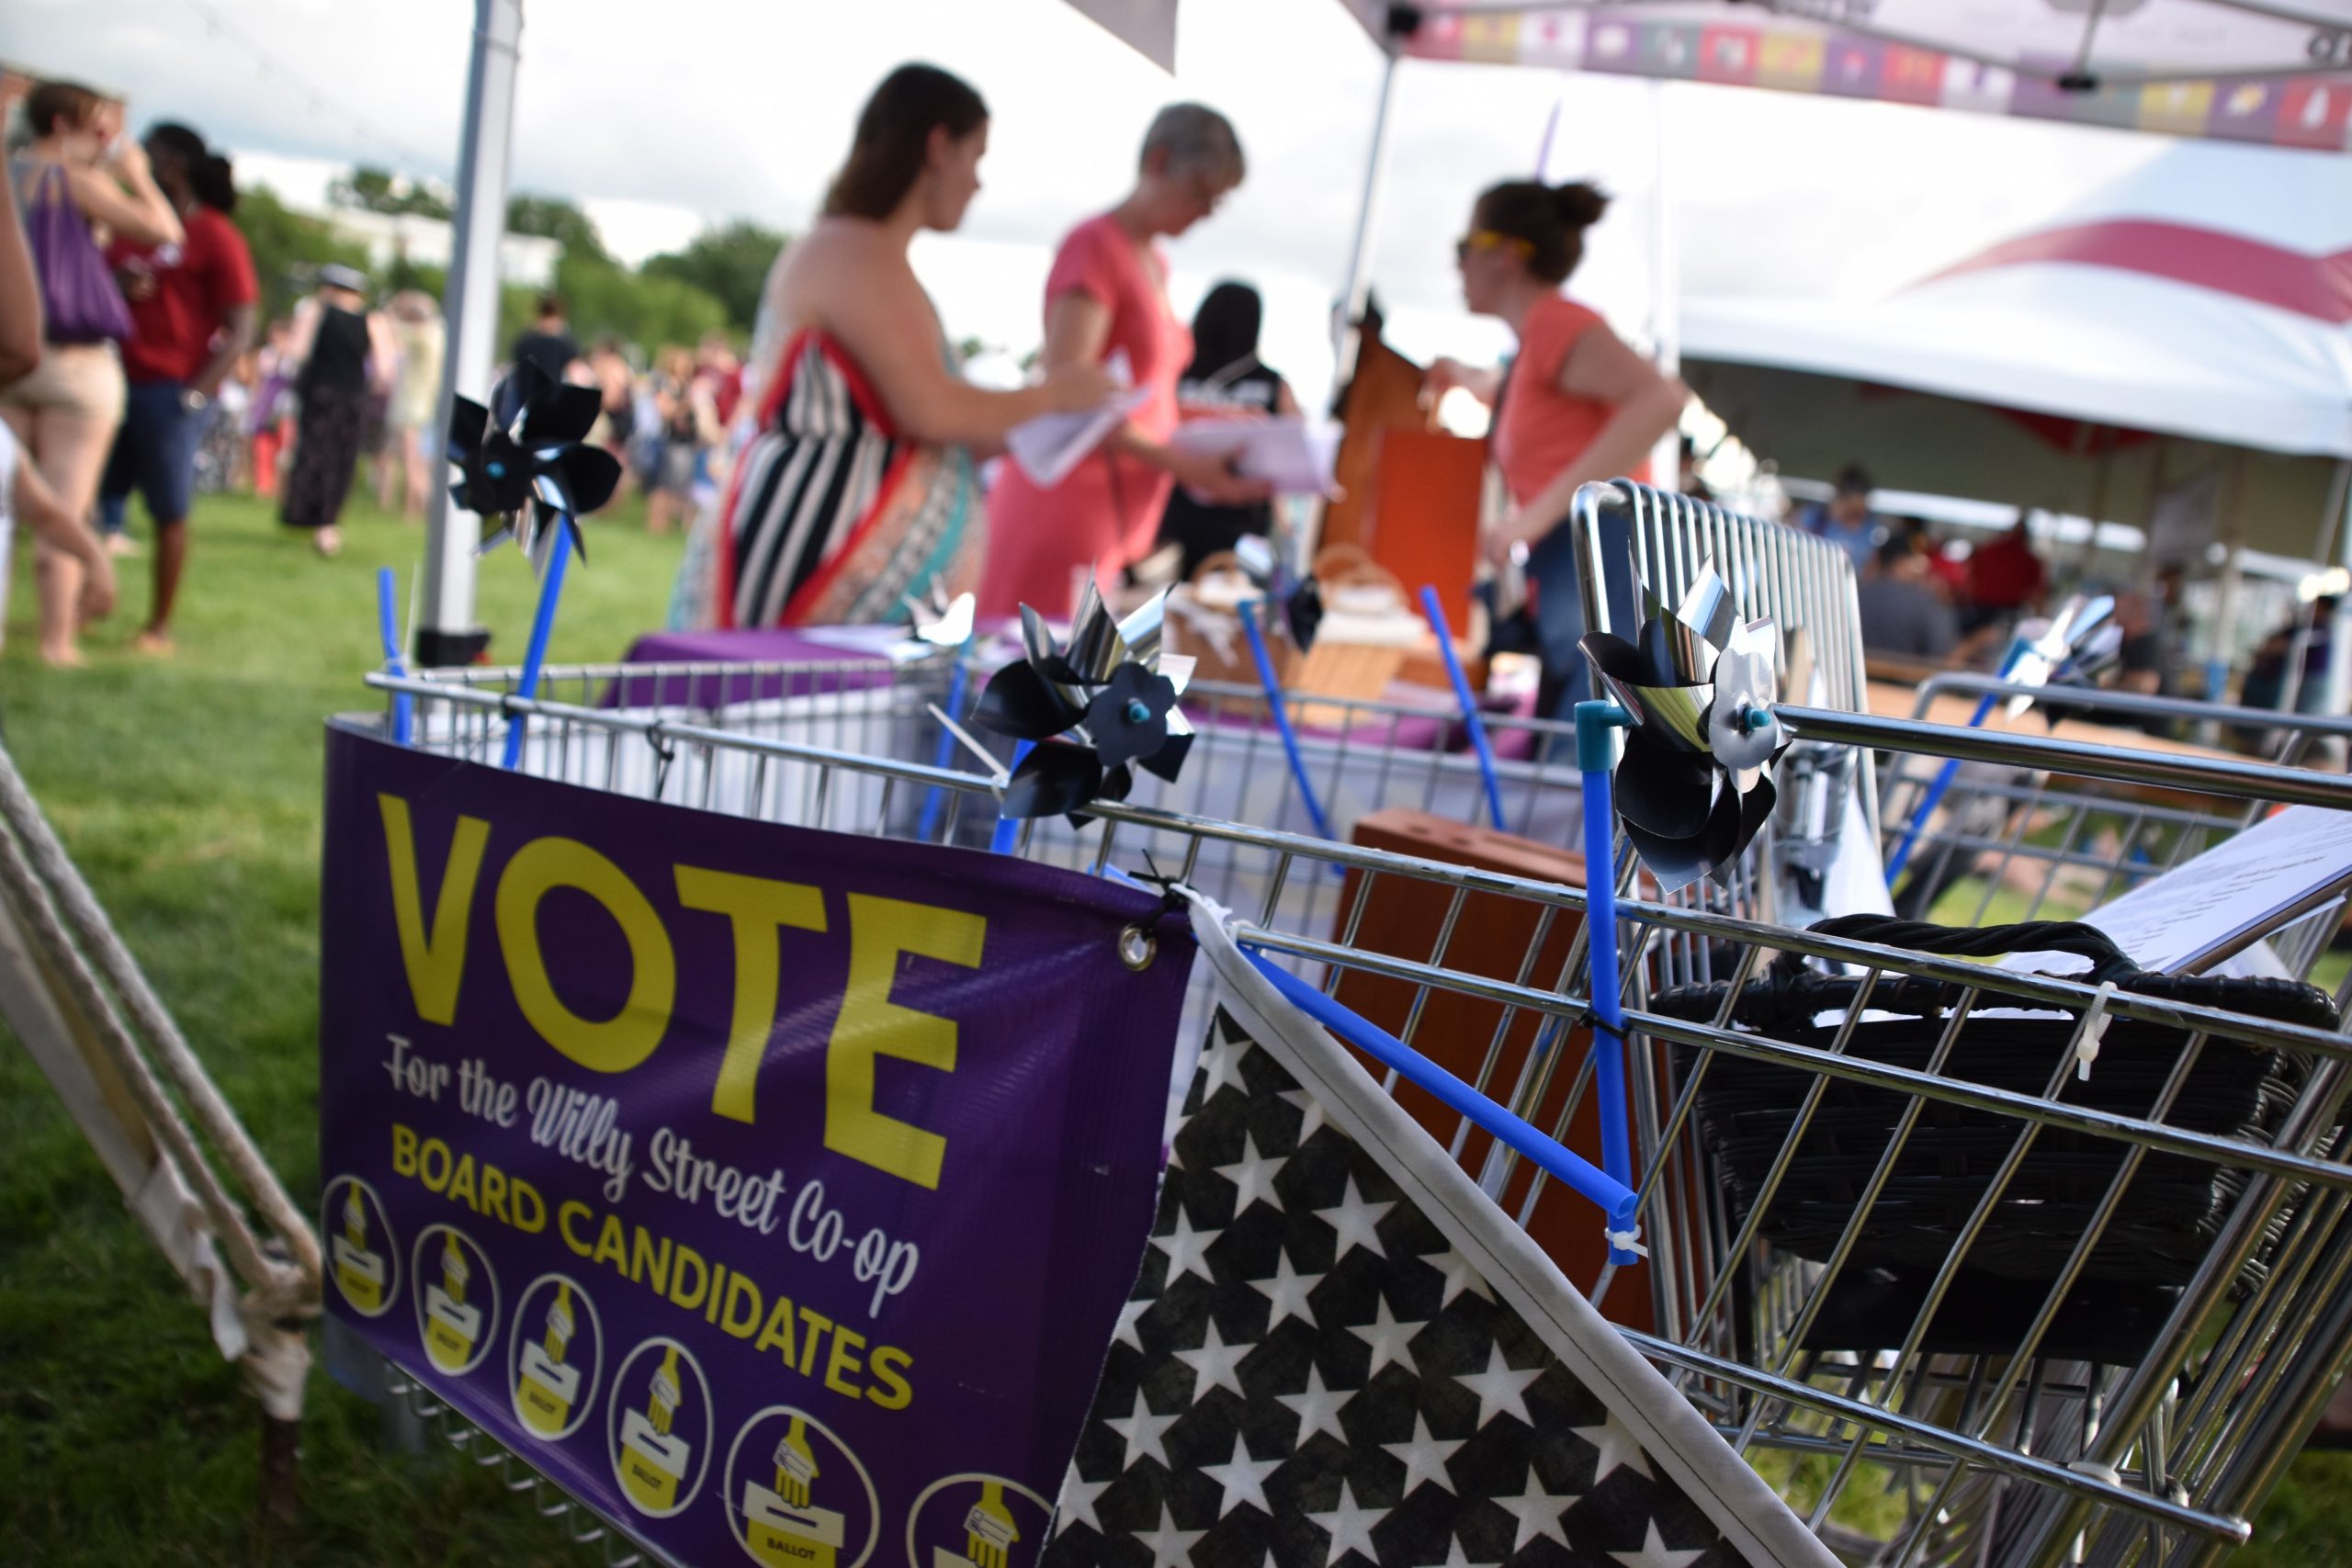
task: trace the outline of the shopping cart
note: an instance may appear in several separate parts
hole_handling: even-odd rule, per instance
[[[1896,904],[1905,911],[1973,926],[1992,919],[2075,919],[2208,850],[2249,825],[2261,807],[2211,797],[2184,785],[2126,785],[2077,780],[1989,761],[1969,764],[1931,818]],[[1925,719],[1941,697],[2037,699],[2043,712],[2117,729],[2144,729],[2161,736],[2266,732],[2273,738],[2269,760],[2283,767],[2298,765],[2325,747],[2352,741],[2352,718],[2284,714],[2177,698],[2095,690],[2038,691],[1973,673],[1946,672],[1918,686],[1913,716]],[[1897,844],[1941,765],[1933,758],[1898,755],[1888,769],[1885,795],[1891,808],[1883,834],[1889,852]],[[2302,977],[2324,950],[2336,916],[2320,912],[2279,929],[2267,943],[2287,973]]]
[[[1630,1106],[1647,1260],[1577,1279],[1724,1434],[1845,1557],[1877,1563],[2211,1562],[2229,1550],[2316,1419],[2352,1347],[2352,1179],[2336,1135],[2350,1052],[2335,1027],[1986,965],[1949,953],[1777,924],[1773,906],[1803,863],[1764,841],[1728,894],[1645,899],[1622,842],[1612,867],[1629,1034]],[[1397,1036],[1433,1048],[1440,1031],[1469,1042],[1462,1077],[1574,1145],[1593,1114],[1587,892],[1576,886],[1365,847],[1303,830],[1295,782],[1252,724],[1219,720],[1258,694],[1201,689],[1186,707],[1212,741],[1171,794],[1096,805],[1091,827],[1033,824],[1009,848],[1080,869],[1150,873],[1188,881],[1229,910],[1237,940],[1356,1008],[1381,987]],[[417,745],[490,761],[508,722],[528,723],[526,772],[692,807],[845,832],[972,844],[990,838],[1001,776],[962,751],[936,763],[938,672],[805,666],[614,667],[550,671],[536,702],[514,697],[511,671],[369,678],[417,705]],[[1593,562],[1625,561],[1668,592],[1716,560],[1747,607],[1811,628],[1818,673],[1780,712],[1799,745],[1887,752],[1902,772],[1953,757],[2085,784],[2193,794],[2205,842],[2275,802],[2352,809],[2352,782],[2267,764],[2120,752],[2054,739],[1965,731],[1864,714],[1848,573],[1814,541],[1623,485],[1580,495],[1577,519]],[[1310,780],[1357,779],[1369,804],[1475,800],[1475,763],[1453,751],[1404,747],[1393,705],[1363,703],[1317,753]],[[1439,1116],[1391,1077],[1388,1085],[1531,1233],[1565,1211],[1589,1229],[1595,1215],[1464,1118]],[[1975,1152],[1956,1211],[1907,1235],[1893,1270],[1883,1221],[1915,1184],[1914,1154],[1944,1150],[1959,1126]],[[2114,1263],[2154,1189],[2204,1190],[2208,1206],[2145,1280]],[[1510,807],[1532,827],[1576,807],[1576,776],[1547,761],[1558,728],[1530,722]],[[2237,1077],[2256,1063],[2261,1116],[2219,1128],[2201,1111],[2214,1063]],[[1758,1079],[1781,1099],[1770,1135],[1733,1151],[1722,1136],[1729,1090],[1759,1103]],[[1913,1058],[1870,1047],[1880,1011],[1928,1005],[1936,1023]],[[1998,1074],[1981,1069],[1976,1031],[2015,1010],[2046,1013]],[[1366,919],[1400,888],[1441,911],[1409,949]],[[2037,828],[1996,840],[2062,869],[2097,852]],[[1842,969],[1839,1007],[1791,1011],[1790,984]],[[1844,1223],[1806,1238],[1776,1204],[1817,1220],[1824,1190],[1845,1193]],[[2109,1093],[2134,1052],[2158,1064],[2136,1106]],[[685,680],[649,705],[622,705],[616,681]],[[1866,767],[1845,784],[1877,840],[1876,791]],[[2104,1029],[2109,1054],[2084,1095],[2077,1063]],[[1638,606],[1600,597],[1593,623],[1624,625]],[[1508,953],[1471,935],[1505,927],[1524,934]],[[707,703],[700,680],[752,682]],[[1834,1125],[1841,1143],[1826,1161],[1812,1134]]]

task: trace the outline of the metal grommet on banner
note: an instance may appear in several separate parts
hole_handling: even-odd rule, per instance
[[[1159,908],[1139,921],[1124,928],[1118,940],[1121,961],[1132,971],[1139,973],[1148,968],[1157,956],[1157,927],[1164,917],[1185,910],[1189,903],[1177,879],[1159,873],[1155,861],[1147,850],[1144,856],[1148,871],[1133,875],[1132,880],[1159,886],[1161,900]]]

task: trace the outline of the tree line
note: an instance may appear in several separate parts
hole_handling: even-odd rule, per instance
[[[743,220],[709,229],[677,252],[658,254],[633,269],[611,255],[594,220],[577,204],[560,197],[517,193],[507,203],[507,231],[553,240],[562,247],[552,287],[567,302],[574,333],[584,344],[609,335],[650,352],[666,344],[692,344],[713,330],[748,338],[767,270],[788,236]],[[383,267],[371,266],[367,246],[339,237],[327,220],[291,209],[267,186],[256,186],[243,192],[235,218],[251,246],[267,314],[284,315],[312,285],[319,266],[336,262],[371,274],[381,295],[412,287],[441,298],[445,290],[444,270],[395,256]],[[329,204],[342,209],[449,220],[448,201],[435,187],[361,165],[329,184]],[[538,290],[508,284],[502,288],[500,343],[510,341],[531,319]]]

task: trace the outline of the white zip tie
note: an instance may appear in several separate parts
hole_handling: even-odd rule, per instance
[[[1637,1226],[1623,1231],[1604,1228],[1604,1234],[1611,1248],[1631,1252],[1644,1258],[1649,1257],[1649,1249],[1639,1239],[1641,1234]]]
[[[2075,1050],[2077,1079],[2081,1081],[2088,1081],[2093,1065],[2098,1056],[2101,1041],[2110,1021],[2106,1010],[2116,988],[2113,981],[2102,982],[2086,1010]]]
[[[2124,1486],[2123,1477],[2116,1467],[2087,1458],[2069,1461],[2065,1467],[2070,1471],[2111,1487],[2120,1488]]]

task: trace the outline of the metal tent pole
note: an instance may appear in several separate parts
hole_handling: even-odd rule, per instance
[[[522,19],[521,0],[477,0],[445,310],[449,345],[437,407],[446,412],[458,394],[487,403],[500,316],[500,246],[504,231],[514,99]],[[489,633],[475,624],[475,553],[481,534],[479,516],[454,504],[446,488],[435,486],[430,497],[423,580],[416,589],[418,624],[413,655],[416,666],[427,668],[470,663],[488,644]]]
[[[2316,624],[2317,597],[2299,606],[2296,627],[2290,644],[2279,705],[2281,713],[2296,713],[2302,696],[2304,667]],[[2346,481],[2352,466],[2340,462],[2335,467],[2313,556],[2314,564],[2324,570],[2337,553],[2335,529],[2346,502]],[[2332,649],[2326,693],[2342,690],[2334,680]]]
[[[1671,136],[1673,129],[1668,111],[1668,81],[1651,81],[1648,94],[1654,119],[1652,246],[1653,276],[1652,323],[1655,364],[1660,375],[1678,378],[1680,370],[1680,235],[1672,182]],[[1652,483],[1667,491],[1679,491],[1680,430],[1679,421],[1661,437],[1651,457]]]
[[[2352,592],[2339,596],[2329,644],[2329,687],[2326,712],[2338,715],[2352,711]],[[2342,504],[2336,509],[2335,544],[2339,563],[2352,569],[2352,459],[2343,459],[2336,468],[2335,492]],[[2322,565],[2328,564],[2323,552]]]
[[[2208,701],[2221,701],[2234,657],[2233,637],[2243,582],[2243,548],[2246,527],[2245,509],[2248,504],[2245,448],[2234,450],[2226,481],[2222,525],[2226,552],[2220,580],[2212,646],[2208,666]]]
[[[1395,40],[1384,44],[1385,55],[1380,93],[1345,287],[1333,328],[1335,363],[1330,401],[1334,401],[1352,375],[1356,321],[1362,313],[1369,293],[1372,256],[1376,242],[1380,202],[1384,194],[1390,150],[1388,130],[1400,58]]]

